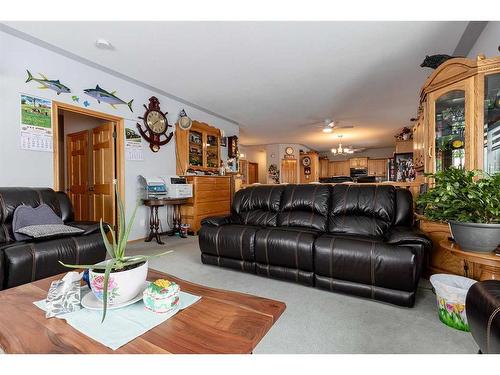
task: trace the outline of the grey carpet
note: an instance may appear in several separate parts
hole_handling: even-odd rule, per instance
[[[470,334],[449,328],[440,322],[437,315],[435,297],[427,280],[421,280],[415,307],[405,308],[351,296],[335,293],[259,276],[203,264],[201,263],[197,237],[190,236],[187,240],[176,237],[164,237],[166,244],[161,246],[154,243],[135,242],[128,246],[128,255],[137,254],[147,255],[171,249],[175,252],[150,261],[150,268],[170,273],[186,280],[212,287],[244,292],[285,302],[287,307],[282,316],[255,349],[254,353],[476,353],[478,349]]]

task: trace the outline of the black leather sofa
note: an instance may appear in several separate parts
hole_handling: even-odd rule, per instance
[[[489,280],[475,283],[469,290],[466,297],[466,312],[467,318],[472,335],[479,347],[481,352],[487,354],[500,354],[500,281],[493,280]]]
[[[235,193],[230,216],[206,218],[202,222],[199,238],[202,263],[232,268],[260,275],[288,280],[332,291],[338,291],[409,307],[414,305],[416,291],[426,252],[431,248],[430,240],[413,227],[413,209],[411,192],[393,186],[344,184],[333,185],[321,184],[302,185],[251,186]]]
[[[58,260],[72,264],[91,264],[99,262],[105,259],[106,251],[98,223],[92,222],[78,222],[74,220],[73,208],[69,199],[65,193],[54,191],[48,188],[8,187],[10,188],[0,188],[0,290],[9,288],[57,274],[70,271],[58,263]],[[12,221],[14,210],[21,204],[36,207],[43,203],[52,208],[57,215],[61,217],[66,225],[70,225],[84,229],[83,233],[75,236],[28,241],[16,241],[12,229]]]

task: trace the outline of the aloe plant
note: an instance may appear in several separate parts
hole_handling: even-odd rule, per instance
[[[126,256],[126,249],[127,243],[139,204],[137,203],[132,214],[130,221],[126,225],[125,216],[125,211],[123,203],[119,196],[115,182],[115,189],[116,199],[118,203],[118,232],[116,237],[112,228],[101,219],[100,222],[100,229],[106,250],[111,259],[104,265],[94,264],[96,265],[74,265],[66,264],[60,261],[58,262],[67,268],[93,269],[104,270],[103,305],[103,313],[101,323],[105,320],[107,310],[108,294],[108,283],[110,274],[113,270],[118,271],[124,269],[125,267],[135,265],[146,261],[151,258],[160,256],[173,252],[169,251],[150,256],[141,255],[131,256]],[[103,225],[107,225],[110,230],[112,242],[109,241]]]

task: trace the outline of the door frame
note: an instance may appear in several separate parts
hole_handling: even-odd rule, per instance
[[[59,110],[62,110],[114,122],[116,126],[115,130],[117,135],[115,143],[116,161],[116,176],[120,198],[123,202],[125,198],[125,153],[124,136],[125,120],[124,118],[96,111],[91,110],[62,102],[52,101],[52,113],[53,135],[54,140],[53,145],[54,188],[54,190],[60,191],[59,172],[61,167],[65,166],[61,166],[59,160],[59,154],[65,150],[59,150]]]

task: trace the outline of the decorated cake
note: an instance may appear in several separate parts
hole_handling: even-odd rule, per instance
[[[158,313],[166,313],[178,308],[180,300],[179,297],[180,288],[176,283],[163,279],[159,279],[149,284],[143,294],[143,300],[146,308]]]

